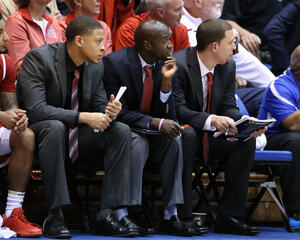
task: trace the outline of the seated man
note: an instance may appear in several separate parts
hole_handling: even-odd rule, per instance
[[[251,138],[247,141],[230,142],[223,139],[215,138],[211,134],[215,129],[224,133],[233,134],[237,132],[234,121],[242,117],[237,107],[234,94],[235,84],[235,65],[231,58],[235,47],[233,31],[231,25],[221,19],[211,19],[203,22],[197,30],[197,47],[189,48],[175,53],[178,69],[174,91],[178,119],[180,123],[191,125],[183,133],[183,182],[184,204],[182,217],[187,225],[190,225],[192,217],[192,174],[195,162],[194,158],[198,153],[202,153],[205,161],[221,157],[226,160],[224,193],[219,205],[219,213],[213,230],[218,233],[223,233],[253,235],[258,233],[258,229],[241,223],[239,219],[245,214],[248,189],[249,172],[253,161],[255,148],[255,139]],[[252,134],[252,136],[260,135],[264,130]]]
[[[27,221],[25,216],[23,214],[22,205],[31,170],[34,151],[34,135],[32,131],[27,128],[28,119],[25,111],[18,108],[16,95],[15,82],[17,73],[12,61],[7,54],[0,54],[0,139],[0,167],[5,167],[9,162],[8,171],[8,175],[9,183],[7,200],[5,213],[3,216],[4,219],[3,226],[8,227],[15,232],[21,237],[36,237],[41,235],[42,233],[41,229],[33,224]],[[5,31],[5,23],[0,12],[0,52],[6,52],[6,48],[8,37]]]
[[[161,1],[153,0],[146,0],[148,12],[139,15],[133,16],[125,20],[121,26],[117,29],[114,45],[115,50],[119,50],[123,48],[128,46],[132,46],[135,44],[134,39],[134,33],[137,27],[141,22],[146,20],[153,19],[160,21],[166,24],[171,30],[172,34],[170,39],[173,45],[174,51],[180,50],[190,46],[187,33],[187,29],[180,23],[180,19],[182,15],[183,0],[159,0]]]
[[[104,79],[107,92],[115,94],[121,86],[126,86],[127,89],[123,98],[123,108],[118,117],[119,120],[127,124],[131,127],[149,129],[154,129],[160,131],[162,135],[145,135],[132,133],[132,147],[139,150],[139,154],[131,152],[131,160],[136,159],[131,165],[132,171],[137,175],[131,180],[136,196],[136,204],[141,204],[142,177],[144,165],[149,157],[148,165],[159,166],[163,188],[164,219],[160,226],[160,230],[169,234],[176,235],[190,235],[194,234],[194,229],[184,227],[177,217],[177,209],[176,204],[183,204],[182,187],[182,156],[179,146],[180,142],[177,137],[183,129],[175,121],[175,112],[173,95],[171,91],[172,87],[172,79],[177,69],[175,60],[171,55],[173,45],[170,40],[171,32],[169,28],[164,24],[156,20],[148,20],[141,23],[137,28],[134,35],[135,43],[135,47],[128,47],[104,57],[103,60],[105,68]]]
[[[300,193],[299,188],[300,178],[299,174],[300,168],[300,154],[299,150],[300,134],[300,125],[299,121],[300,111],[299,112],[300,104],[299,98],[300,88],[300,45],[298,45],[296,49],[292,52],[290,63],[290,68],[287,70],[275,80],[274,80],[266,90],[258,116],[261,119],[272,117],[276,119],[275,125],[269,128],[267,132],[267,142],[266,149],[273,150],[287,150],[292,152],[293,156],[293,162],[286,168],[282,171],[280,180],[283,193],[283,201],[288,214],[291,226],[295,230],[299,230],[300,220]]]
[[[80,16],[73,19],[68,25],[66,31],[67,42],[50,44],[31,50],[26,56],[19,73],[19,84],[21,101],[26,108],[31,123],[30,128],[35,132],[39,162],[42,170],[49,213],[43,224],[44,236],[54,238],[70,238],[71,236],[64,222],[61,207],[70,203],[65,171],[65,158],[73,163],[76,159],[84,161],[91,158],[99,162],[102,158],[101,154],[104,150],[104,169],[106,174],[102,186],[100,218],[102,234],[121,236],[132,236],[139,235],[135,230],[124,225],[115,218],[111,209],[117,209],[121,206],[133,205],[135,201],[131,196],[129,177],[133,174],[130,168],[130,130],[125,124],[113,121],[121,109],[121,103],[115,100],[112,94],[108,102],[103,86],[103,64],[99,61],[104,51],[103,42],[104,34],[102,26],[97,20],[87,16]]]
[[[260,60],[248,51],[238,42],[238,50],[232,57],[236,64],[236,75],[238,82],[238,86],[240,86],[239,80],[246,81],[242,87],[236,90],[236,92],[246,106],[251,116],[257,116],[264,90],[275,77],[267,67],[260,62]],[[193,0],[184,0],[184,13],[181,19],[181,23],[187,27],[189,39],[191,46],[197,46],[196,34],[198,26],[204,21],[213,18],[219,18],[221,15],[221,6],[224,1],[222,0],[207,0],[203,1]]]

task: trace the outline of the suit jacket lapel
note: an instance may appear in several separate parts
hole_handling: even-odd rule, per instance
[[[81,105],[80,107],[83,109],[88,109],[89,107],[91,96],[91,88],[92,90],[91,83],[92,83],[91,78],[89,73],[88,68],[89,63],[87,62],[84,63],[82,78],[82,98],[80,103]]]
[[[190,75],[191,79],[192,89],[196,89],[195,94],[196,94],[196,98],[200,107],[200,111],[202,111],[203,107],[203,91],[201,75],[199,63],[198,61],[196,48],[191,48],[191,50],[188,56],[187,57],[187,63],[191,77]]]
[[[220,85],[220,81],[223,81],[222,76],[222,71],[219,67],[219,65],[217,65],[214,70],[213,79],[213,84],[211,101],[210,106],[210,112],[212,113],[216,112],[217,109],[214,108],[216,108],[215,103],[215,97],[213,96],[217,96],[218,89],[220,91],[222,89],[223,89]]]
[[[134,48],[136,47],[132,47],[127,51],[129,51],[128,55],[129,63],[129,68],[131,75],[131,77],[135,86],[138,98],[141,103],[143,93],[142,68],[140,60],[136,49]]]
[[[57,78],[60,85],[60,87],[62,99],[61,98],[62,106],[66,105],[65,104],[66,98],[67,84],[66,65],[65,57],[65,53],[66,49],[65,48],[66,44],[63,44],[59,46],[56,54],[56,61],[55,66],[57,73]]]

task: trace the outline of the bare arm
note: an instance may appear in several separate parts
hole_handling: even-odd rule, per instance
[[[18,108],[16,93],[17,92],[0,92],[0,107],[2,111],[4,111],[12,109]]]
[[[300,132],[300,110],[297,110],[282,121],[282,123],[283,127],[290,131],[295,132]]]

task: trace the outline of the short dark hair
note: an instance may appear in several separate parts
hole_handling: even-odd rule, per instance
[[[99,21],[91,17],[87,16],[79,16],[74,18],[73,18],[68,25],[66,29],[65,35],[66,35],[67,42],[72,42],[76,36],[81,36],[85,34],[90,33],[94,30],[97,29],[103,29],[103,28]]]
[[[219,42],[223,39],[225,38],[225,32],[232,29],[231,25],[225,21],[221,19],[208,19],[200,24],[197,30],[196,37],[197,41],[197,45],[196,47],[198,51],[204,51],[210,43],[215,42]]]
[[[17,6],[19,7],[17,8],[27,8],[30,4],[31,0],[17,0],[15,1]]]

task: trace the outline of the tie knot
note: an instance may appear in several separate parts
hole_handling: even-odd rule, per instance
[[[208,82],[212,82],[213,80],[213,74],[210,72],[207,73],[207,78]]]
[[[79,79],[80,75],[80,72],[77,68],[74,72],[74,79]]]
[[[147,75],[150,75],[148,74],[152,73],[152,66],[145,66],[144,69]]]

